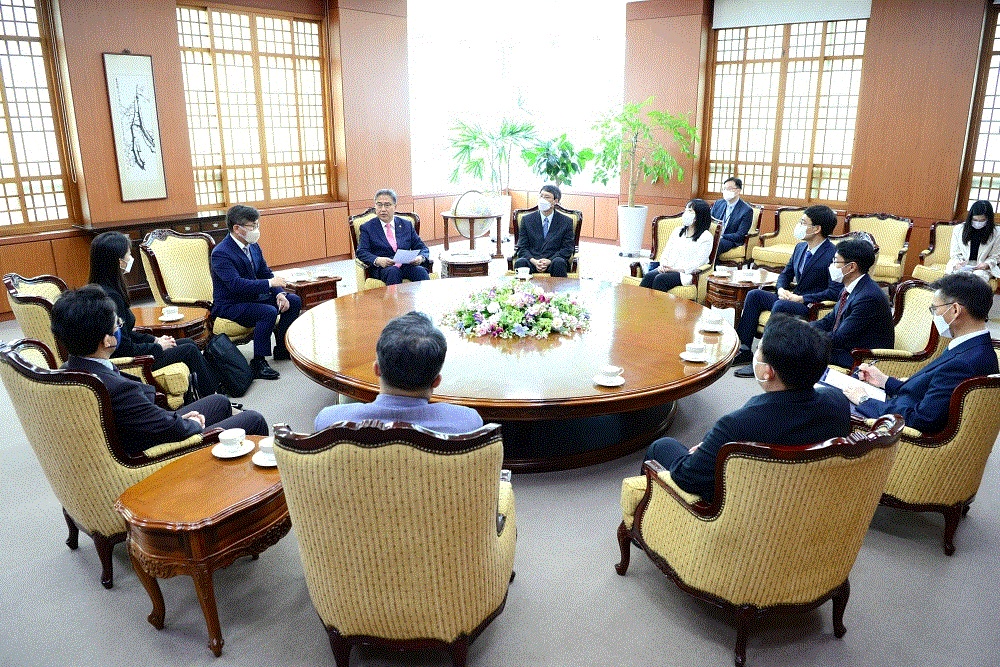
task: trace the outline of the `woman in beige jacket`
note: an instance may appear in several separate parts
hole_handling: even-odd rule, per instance
[[[993,207],[988,201],[978,200],[970,207],[966,222],[952,234],[950,253],[950,259],[946,267],[946,274],[968,270],[988,282],[991,278],[1000,278],[1000,230],[995,224]]]

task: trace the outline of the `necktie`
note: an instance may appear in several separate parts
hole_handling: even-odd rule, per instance
[[[249,246],[244,247],[244,252],[249,261],[250,261],[251,267],[253,267],[253,259],[250,250]]]
[[[397,243],[394,231],[394,226],[393,221],[391,221],[385,225],[384,229],[387,240],[393,251],[397,251]],[[399,263],[395,263],[396,268],[401,268],[402,265]]]
[[[733,207],[727,206],[726,212],[724,217],[723,228],[723,232],[727,232],[731,213]]]
[[[543,238],[547,237],[547,236],[549,229],[550,222],[550,218],[546,217],[544,218],[543,219]]]
[[[807,249],[804,253],[802,261],[799,268],[799,275],[800,279],[803,272],[812,255],[811,251]]]
[[[833,327],[833,331],[836,331],[840,324],[849,294],[845,287],[845,289],[843,289],[837,305],[837,312]]]

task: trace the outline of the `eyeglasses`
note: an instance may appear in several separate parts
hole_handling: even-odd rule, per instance
[[[254,222],[256,223],[246,223],[239,225],[241,226],[248,230],[253,231],[259,228],[259,222]]]
[[[375,207],[376,209],[381,208],[391,208],[395,206],[395,202],[375,202]]]
[[[736,192],[740,189],[732,186],[725,186],[722,189],[723,191]]]
[[[947,302],[940,304],[932,304],[928,307],[928,311],[933,315],[937,314],[937,309],[942,308],[940,307],[951,305],[958,302]]]

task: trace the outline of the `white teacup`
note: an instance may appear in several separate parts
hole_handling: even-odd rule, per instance
[[[705,354],[706,349],[704,343],[687,343],[685,349],[686,354],[693,357],[699,357]]]
[[[516,270],[516,277],[519,279],[526,279],[530,276],[530,271],[528,267],[518,267]]]
[[[176,306],[165,306],[162,310],[162,315],[165,317],[176,317],[179,313],[179,308]]]
[[[607,365],[600,368],[599,374],[605,379],[612,380],[623,374],[623,368],[613,365]]]
[[[259,442],[259,451],[266,456],[270,457],[274,457],[274,437],[264,437]]]
[[[710,310],[706,310],[702,318],[705,323],[711,325],[717,325],[722,323],[722,318],[721,314],[715,311]]]
[[[245,430],[240,428],[230,428],[222,431],[219,435],[219,441],[223,448],[228,452],[234,452],[240,449],[245,438]]]

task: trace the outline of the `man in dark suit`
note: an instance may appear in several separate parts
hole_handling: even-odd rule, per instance
[[[774,314],[784,313],[800,317],[808,317],[808,304],[828,300],[833,301],[839,297],[842,287],[841,283],[832,281],[829,271],[829,266],[834,258],[836,247],[826,239],[835,229],[837,222],[836,214],[828,206],[816,205],[806,209],[794,232],[801,242],[796,245],[790,259],[777,279],[777,293],[759,289],[752,290],[748,293],[737,329],[741,344],[741,351],[734,360],[734,365],[748,365],[752,359],[751,347],[757,328],[760,314],[768,309]],[[748,378],[753,376],[753,369],[748,367],[736,371],[735,376]]]
[[[249,435],[268,435],[267,423],[259,413],[250,410],[234,415],[228,398],[220,394],[213,394],[185,406],[184,413],[166,410],[154,404],[155,388],[130,375],[119,372],[109,360],[120,339],[120,320],[117,316],[114,303],[98,285],[88,285],[76,290],[65,291],[52,307],[52,332],[70,353],[63,369],[93,373],[103,382],[108,391],[116,429],[121,446],[128,454],[137,454],[155,445],[182,441],[210,427],[243,428]]]
[[[546,272],[555,277],[567,277],[568,263],[575,249],[575,232],[573,219],[553,209],[561,198],[561,191],[556,185],[543,185],[540,191],[538,202],[538,210],[523,217],[519,224],[515,268],[528,267],[531,273]]]
[[[876,259],[875,250],[869,242],[861,239],[848,239],[838,244],[834,261],[829,267],[831,280],[843,284],[844,288],[833,311],[820,320],[813,322],[814,326],[830,334],[832,344],[831,363],[850,369],[853,365],[851,349],[858,348],[871,349],[892,347],[894,342],[894,328],[889,300],[876,282],[869,277],[868,271]]]
[[[287,284],[283,278],[275,276],[267,264],[257,242],[260,236],[259,212],[250,206],[236,205],[227,211],[227,225],[230,233],[213,249],[211,257],[211,271],[213,282],[213,315],[227,319],[254,330],[253,344],[254,350],[250,366],[255,378],[273,380],[281,375],[267,364],[266,357],[271,355],[271,335],[275,336],[274,360],[286,360],[290,358],[285,343],[285,332],[301,311],[301,300],[297,295],[287,293],[282,289]]]
[[[779,313],[768,321],[752,367],[765,393],[752,398],[739,409],[719,419],[700,444],[689,449],[673,438],[662,438],[653,442],[647,450],[645,460],[657,460],[668,469],[673,480],[680,488],[709,502],[714,499],[716,458],[722,446],[729,442],[748,441],[780,445],[807,445],[850,434],[850,403],[837,389],[814,387],[829,362],[830,341],[825,334],[805,322]]]
[[[731,177],[724,182],[722,191],[723,199],[716,201],[711,210],[712,217],[721,221],[723,225],[723,231],[719,243],[718,255],[739,246],[743,246],[752,223],[753,209],[740,197],[743,184],[741,178]]]
[[[935,325],[942,336],[952,337],[952,341],[941,355],[905,381],[887,376],[873,365],[861,364],[856,375],[863,381],[885,389],[887,402],[868,396],[863,387],[855,387],[844,392],[856,406],[855,411],[866,417],[875,417],[886,414],[901,414],[907,426],[925,433],[938,433],[947,423],[949,405],[953,391],[964,379],[998,373],[998,362],[986,324],[993,299],[992,291],[987,283],[973,274],[962,272],[945,276],[930,285],[936,290],[930,306]]]
[[[395,216],[397,197],[395,191],[388,189],[381,189],[375,194],[374,205],[377,217],[361,225],[356,255],[359,260],[376,271],[374,277],[389,285],[400,284],[403,279],[417,281],[429,279],[429,274],[425,266],[429,259],[429,250],[409,221]],[[409,264],[397,264],[393,260],[397,250],[417,250],[421,253]]]

